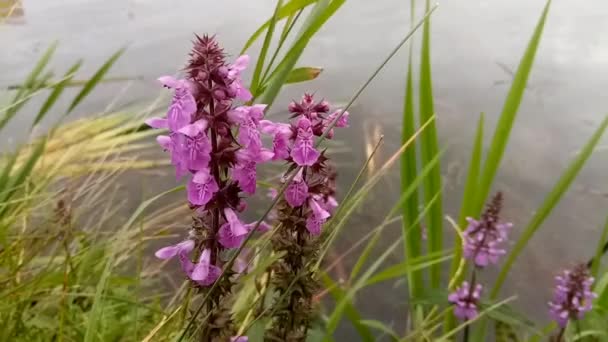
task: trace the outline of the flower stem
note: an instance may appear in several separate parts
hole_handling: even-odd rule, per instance
[[[473,294],[476,283],[476,267],[474,267],[471,273],[471,277],[469,289],[469,299],[472,299]],[[466,325],[464,330],[463,337],[463,342],[468,342],[470,330],[470,325]],[[466,324],[466,319],[465,322]]]

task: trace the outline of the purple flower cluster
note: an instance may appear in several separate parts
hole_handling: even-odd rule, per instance
[[[475,318],[478,314],[478,310],[477,306],[479,301],[482,289],[482,284],[476,284],[473,289],[470,284],[464,281],[461,286],[448,296],[448,301],[454,305],[454,313],[459,319],[468,320]]]
[[[482,215],[481,220],[476,220],[472,218],[467,218],[468,226],[464,233],[463,245],[464,257],[472,261],[476,267],[484,267],[490,264],[496,264],[501,256],[505,254],[506,252],[502,245],[507,239],[507,235],[512,227],[512,223],[499,223],[499,214],[502,204],[502,195],[499,191],[492,200]]]
[[[184,271],[188,277],[203,287],[214,283],[220,273],[221,261],[219,255],[222,249],[239,247],[254,225],[242,223],[237,214],[247,208],[241,194],[254,194],[256,190],[257,165],[275,159],[275,152],[262,146],[262,120],[266,128],[273,123],[263,120],[265,105],[242,106],[237,107],[232,104],[234,100],[248,101],[253,97],[244,86],[240,75],[249,62],[249,56],[239,56],[233,64],[225,63],[225,54],[212,37],[197,37],[186,68],[187,76],[179,80],[169,76],[158,78],[162,85],[173,90],[173,97],[165,118],[152,118],[146,123],[154,128],[168,129],[169,134],[158,136],[157,141],[169,153],[178,178],[188,175],[187,194],[191,207],[196,210],[201,227],[192,230],[190,239],[172,246],[163,248],[156,252],[157,258],[166,259],[178,256]],[[189,254],[196,248],[198,257],[197,264],[192,264]]]
[[[294,209],[299,209],[298,215],[305,220],[305,227],[312,236],[320,234],[322,225],[329,217],[338,204],[334,196],[335,192],[335,172],[326,163],[327,159],[324,154],[315,148],[315,136],[321,136],[326,129],[337,119],[334,127],[348,127],[348,112],[344,112],[338,120],[339,109],[328,115],[329,109],[329,103],[325,101],[315,102],[312,94],[305,94],[299,102],[292,102],[289,106],[292,120],[291,124],[274,123],[263,120],[260,123],[262,131],[273,136],[273,145],[274,159],[280,159],[291,163],[289,170],[294,171],[298,166],[302,166],[286,188],[284,198],[290,212]],[[333,137],[333,127],[327,134],[328,139]]]
[[[592,301],[597,295],[590,290],[595,279],[590,276],[588,268],[583,264],[574,267],[572,270],[565,270],[555,278],[556,282],[553,299],[549,304],[551,317],[563,328],[567,325],[568,321],[582,319],[585,313],[592,309]]]
[[[503,200],[502,193],[498,192],[492,199],[481,216],[479,220],[467,218],[469,224],[464,233],[463,240],[463,254],[464,258],[469,260],[476,266],[471,272],[471,283],[465,282],[452,293],[448,297],[449,302],[454,304],[454,315],[462,320],[469,320],[476,316],[478,312],[477,306],[480,295],[482,289],[482,285],[475,282],[475,276],[477,268],[482,268],[492,264],[496,264],[501,256],[505,254],[506,252],[502,245],[507,239],[507,235],[512,227],[512,223],[499,223],[499,216]]]

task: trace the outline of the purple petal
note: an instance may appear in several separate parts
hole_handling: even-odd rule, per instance
[[[308,186],[302,178],[302,168],[300,170],[293,180],[285,190],[285,198],[288,204],[293,208],[303,205],[306,200],[308,196]]]
[[[241,190],[250,194],[254,194],[256,190],[256,182],[257,178],[256,165],[254,162],[247,162],[234,168],[231,173],[233,178],[237,181]]]
[[[209,170],[205,169],[196,173],[187,185],[188,200],[195,205],[204,205],[208,203],[216,192],[220,189],[219,188],[214,178],[209,175]]]
[[[219,240],[220,244],[226,248],[236,248],[240,246],[244,240],[246,235],[235,236],[232,231],[229,224],[227,223],[220,227],[219,234]]]
[[[169,259],[175,257],[178,253],[179,250],[177,246],[168,246],[160,249],[155,252],[155,256],[160,259]]]
[[[200,119],[202,120],[198,120],[191,124],[185,126],[178,130],[178,132],[190,137],[194,137],[196,136],[207,128],[208,124],[206,120],[204,119]]]
[[[314,198],[310,198],[309,201],[309,205],[312,210],[314,216],[318,218],[318,219],[325,220],[329,217],[331,216],[330,213],[323,209]]]
[[[172,76],[162,76],[158,78],[158,81],[164,86],[170,88],[175,88],[179,86],[180,84],[179,80],[176,79]]]
[[[200,256],[198,264],[195,267],[192,273],[191,278],[192,280],[199,281],[206,279],[209,273],[210,263],[210,257],[211,251],[208,249],[204,249]]]
[[[169,136],[159,135],[156,139],[159,145],[165,150],[171,150],[172,148],[172,142],[170,137]]]
[[[249,232],[248,231],[243,223],[239,220],[237,215],[236,214],[233,210],[229,208],[225,208],[224,210],[224,214],[229,225],[233,235],[236,236],[240,236],[245,235]]]
[[[145,120],[145,123],[149,126],[153,128],[158,128],[156,129],[164,128],[168,128],[168,124],[167,119],[156,117],[155,117]]]

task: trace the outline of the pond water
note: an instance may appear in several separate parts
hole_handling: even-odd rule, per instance
[[[86,61],[81,76],[89,75],[113,52],[126,45],[128,50],[112,70],[112,76],[133,77],[135,81],[103,84],[78,110],[76,116],[103,111],[110,102],[117,106],[149,100],[161,92],[153,80],[160,75],[173,73],[183,65],[193,33],[214,33],[233,57],[249,36],[271,13],[275,1],[141,0],[23,0],[23,17],[0,26],[0,41],[3,47],[0,56],[0,88],[5,88],[22,80],[49,43],[57,38],[60,42],[53,64],[59,73],[80,57]],[[520,232],[559,175],[606,114],[605,90],[608,84],[608,36],[600,33],[608,31],[608,7],[602,0],[588,0],[583,5],[570,1],[555,1],[550,12],[529,84],[495,186],[506,194],[504,216],[515,223],[514,237]],[[479,1],[442,1],[432,20],[432,67],[440,141],[449,148],[441,164],[446,190],[444,207],[447,215],[457,214],[476,121],[480,112],[486,112],[487,132],[492,132],[512,77],[544,4],[543,0]],[[518,292],[517,307],[542,320],[557,268],[589,258],[608,208],[608,183],[604,175],[608,159],[607,146],[605,138],[603,145],[591,159],[573,186],[518,260],[503,292],[506,296]],[[344,103],[409,29],[409,1],[385,0],[378,1],[350,0],[328,23],[311,42],[300,61],[300,66],[322,66],[324,71],[318,79],[307,84],[286,87],[274,107],[274,111],[285,107],[289,100],[310,89],[334,102]],[[384,133],[386,142],[381,150],[380,163],[398,147],[407,51],[402,51],[387,67],[351,109],[353,126],[337,135],[350,149],[337,154],[343,193],[365,158],[366,147]],[[336,252],[355,241],[381,221],[388,203],[397,197],[398,174],[394,171],[379,187],[377,194],[351,223]],[[394,316],[406,303],[403,289],[385,285],[386,292],[370,292],[377,297],[359,298],[366,308],[364,315],[402,325],[402,316]],[[0,138],[3,150],[20,141],[35,112],[24,110]],[[396,225],[387,235],[386,246],[399,233]],[[416,45],[420,40],[420,34],[413,39]],[[256,56],[257,45],[250,53]]]

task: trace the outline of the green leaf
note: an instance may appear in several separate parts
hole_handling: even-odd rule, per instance
[[[608,115],[592,136],[579,154],[570,164],[561,176],[551,191],[547,196],[525,229],[509,254],[499,274],[491,293],[491,298],[496,298],[514,262],[549,214],[550,214],[588,159],[608,125]]]
[[[392,341],[399,341],[399,337],[394,331],[394,330],[387,326],[383,323],[379,321],[375,320],[361,320],[360,323],[371,328],[373,328],[380,331],[386,335],[388,335]]]
[[[489,192],[503,155],[522,99],[542,34],[550,5],[552,0],[548,0],[514,76],[513,82],[506,98],[501,115],[497,124],[480,179],[473,213],[478,214],[481,210]]]
[[[18,153],[12,153],[9,157],[5,159],[6,163],[3,165],[3,169],[1,174],[0,175],[0,195],[5,189],[8,181],[13,167],[19,155]]]
[[[439,160],[442,154],[439,154],[427,165],[423,169],[420,174],[416,176],[408,186],[401,192],[400,197],[396,203],[386,216],[380,226],[382,227],[390,221],[402,206],[413,194],[417,194],[418,187],[424,180]],[[378,229],[370,240],[354,265],[350,275],[350,279],[354,279],[357,275],[367,260],[376,244],[381,236],[382,229]],[[404,237],[405,238],[414,231],[414,227],[419,227],[419,216],[414,218],[410,226],[406,227],[403,233]],[[414,149],[413,145],[412,147],[408,149]]]
[[[50,61],[57,47],[58,43],[57,40],[50,45],[29,74],[24,82],[24,86],[19,89],[8,108],[7,108],[4,116],[0,121],[0,129],[1,131],[4,127],[27,101],[29,100],[29,96],[39,89],[35,86],[41,84],[39,77]]]
[[[340,7],[344,4],[345,0],[322,0],[317,5],[318,11],[312,11],[310,23],[289,50],[283,59],[269,77],[269,81],[267,82],[265,91],[261,96],[260,102],[265,104],[272,105],[281,88],[285,83],[290,73],[310,40],[314,35],[336,12]],[[325,6],[323,5],[329,3]]]
[[[319,0],[292,0],[279,9],[277,19],[280,20],[290,16],[300,10],[312,4],[317,2]],[[270,25],[273,19],[271,18],[259,27],[251,36],[245,44],[240,53],[242,56],[246,51],[261,35]]]
[[[402,213],[403,218],[402,225],[402,236],[404,243],[404,254],[407,259],[415,258],[421,255],[421,246],[422,236],[420,224],[412,225],[418,216],[419,198],[418,190],[414,195],[409,197],[403,206]],[[416,131],[414,112],[413,78],[412,63],[412,44],[410,44],[410,54],[408,64],[404,102],[402,130],[401,135],[401,143],[405,143]],[[401,157],[401,193],[405,192],[408,187],[417,177],[417,158],[415,146],[404,151]],[[408,277],[408,287],[410,294],[410,298],[417,298],[422,295],[424,285],[424,281],[420,272],[412,272]],[[411,229],[410,234],[406,234],[407,229]]]
[[[73,78],[78,69],[80,68],[83,62],[82,60],[78,60],[66,73],[62,79],[53,87],[53,90],[41,107],[41,108],[32,125],[32,127],[39,123],[55,103]]]
[[[411,261],[406,261],[390,266],[376,274],[367,281],[366,280],[365,286],[370,286],[382,282],[402,277],[410,272],[435,266],[440,264],[452,258],[452,254],[448,255],[444,252],[440,252],[423,256]],[[424,259],[424,262],[420,261]]]
[[[263,44],[262,48],[258,56],[257,62],[254,71],[251,84],[251,90],[254,95],[258,94],[259,82],[268,50],[269,48],[278,18],[278,13],[282,5],[283,0],[278,0],[274,11],[273,16],[270,21],[266,35]]]
[[[437,252],[443,250],[443,214],[441,192],[442,188],[441,181],[441,170],[440,165],[436,165],[427,179],[424,184],[424,198],[427,203],[434,194],[439,193],[439,196],[429,212],[427,230],[428,234],[429,252]],[[419,96],[420,106],[420,122],[424,122],[434,115],[434,109],[432,83],[430,53],[430,18],[424,22],[423,29],[423,35],[421,57],[420,82]],[[431,161],[438,154],[438,142],[436,125],[433,121],[426,130],[421,134],[420,144],[421,156],[421,161],[423,165]],[[430,278],[431,288],[439,288],[441,284],[441,270],[440,265],[434,265],[430,270]],[[430,11],[430,1],[426,0],[426,12]]]
[[[77,105],[88,95],[103,78],[105,75],[117,60],[124,52],[126,48],[121,48],[111,56],[108,59],[85,84],[82,89],[75,97],[71,103],[67,111],[66,115],[72,112]]]
[[[464,189],[458,224],[461,230],[466,226],[466,217],[474,215],[473,208],[476,196],[479,173],[481,165],[481,160],[483,141],[484,113],[481,113],[478,122],[476,134],[470,162]],[[455,274],[459,269],[462,256],[462,242],[459,235],[456,233],[454,244],[454,257],[452,261],[450,276],[451,283],[456,284],[460,284],[467,271],[463,271],[460,275]],[[452,330],[455,326],[456,322],[453,315],[449,313],[446,317],[445,325],[447,330]],[[455,279],[452,277],[458,277]]]
[[[285,83],[289,84],[303,82],[312,80],[318,77],[323,70],[322,68],[310,67],[303,67],[299,68],[296,68],[291,71],[286,80]]]
[[[360,314],[356,309],[351,301],[345,298],[346,292],[338,284],[333,281],[329,275],[324,272],[321,272],[321,279],[324,284],[325,288],[327,289],[334,300],[337,303],[342,300],[346,300],[345,314],[359,334],[361,341],[374,341],[375,339],[373,335],[366,325],[361,324],[362,318]]]
[[[4,191],[0,195],[0,203],[6,204],[6,203],[20,188],[30,175],[33,169],[45,150],[46,143],[46,139],[41,139],[33,149],[30,156],[25,163],[16,174],[11,176]],[[4,215],[9,208],[8,204],[5,206],[0,208],[0,217]]]
[[[602,233],[598,242],[594,256],[591,263],[591,273],[593,277],[597,279],[599,274],[598,275],[601,264],[601,260],[604,253],[604,249],[608,241],[608,218],[607,216]]]

